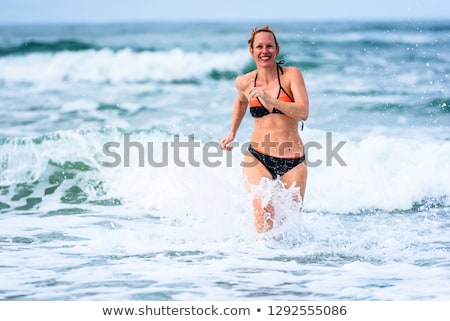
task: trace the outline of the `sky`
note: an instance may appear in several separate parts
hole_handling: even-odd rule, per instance
[[[425,20],[450,19],[450,1],[446,0],[309,0],[285,0],[279,1],[271,0],[135,0],[0,0],[0,24],[17,23],[83,23],[168,21],[195,20],[217,21],[294,20]]]

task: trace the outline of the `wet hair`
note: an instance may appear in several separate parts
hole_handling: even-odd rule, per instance
[[[267,32],[273,35],[277,49],[279,46],[279,45],[275,35],[274,31],[272,31],[268,25],[265,25],[261,27],[257,27],[252,30],[250,38],[248,39],[248,43],[250,48],[253,48],[254,41],[255,35],[261,32]]]

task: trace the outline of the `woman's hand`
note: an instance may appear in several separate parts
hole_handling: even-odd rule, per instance
[[[231,151],[233,147],[234,146],[231,146],[227,145],[233,141],[235,137],[234,134],[230,133],[229,135],[224,138],[220,140],[220,144],[223,151],[224,150]]]
[[[252,87],[249,92],[250,99],[257,98],[261,101],[262,104],[266,106],[270,112],[273,110],[273,106],[275,103],[275,101],[271,96],[267,95],[265,91],[256,87]]]

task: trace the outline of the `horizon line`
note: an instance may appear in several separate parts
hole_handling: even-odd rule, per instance
[[[296,18],[288,19],[284,18],[254,19],[251,20],[242,18],[231,19],[227,18],[218,19],[196,18],[174,19],[121,19],[99,20],[68,20],[64,21],[50,20],[18,21],[1,21],[0,26],[15,26],[19,25],[23,26],[28,25],[100,25],[123,24],[135,24],[158,23],[206,23],[210,24],[215,23],[217,24],[224,23],[228,24],[233,23],[312,23],[322,22],[320,23],[337,23],[348,22],[371,23],[389,22],[393,23],[416,22],[422,23],[437,22],[450,22],[450,17],[421,17],[409,18],[377,17],[365,18],[351,17],[346,18],[310,18],[306,19]]]

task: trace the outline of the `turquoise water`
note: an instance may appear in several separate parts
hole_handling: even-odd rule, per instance
[[[250,29],[263,23],[159,23],[103,25],[0,26],[0,300],[413,300],[448,300],[450,296],[450,169],[448,161],[450,154],[450,23],[445,21],[425,22],[307,22],[272,23],[281,44],[280,59],[302,70],[310,97],[310,116],[301,134],[304,142],[322,146],[308,150],[310,165],[303,215],[299,216],[287,193],[272,187],[286,222],[262,237],[254,231],[250,197],[245,193],[241,175],[242,148],[212,157],[217,141],[228,133],[235,94],[234,77],[253,68],[246,44]],[[252,130],[252,118],[247,114],[236,139],[239,148],[245,145]],[[120,159],[119,166],[104,166],[115,159],[104,152],[104,146],[113,142],[120,145],[113,150]],[[177,139],[187,143],[191,136],[197,147],[174,150],[171,144]],[[327,151],[342,143],[339,154],[346,166],[334,159],[327,159]],[[150,164],[164,159],[166,144],[168,159],[164,167]]]

